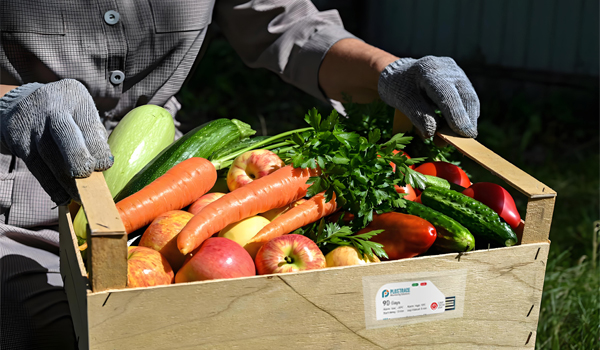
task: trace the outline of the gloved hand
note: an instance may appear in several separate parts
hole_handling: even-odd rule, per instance
[[[417,129],[427,138],[432,137],[438,126],[438,118],[434,109],[439,109],[449,126],[459,135],[473,138],[477,136],[477,122],[480,112],[480,106],[478,97],[471,83],[463,71],[452,58],[427,56],[420,59],[402,58],[388,65],[381,73],[378,83],[378,92],[383,101],[404,113],[412,122]]]
[[[88,177],[94,170],[101,171],[111,167],[114,159],[107,143],[107,133],[101,121],[93,100],[83,84],[73,79],[65,79],[56,82],[45,84],[34,83],[21,86],[11,91],[0,99],[0,132],[1,140],[14,155],[22,159],[54,202],[60,205],[68,203],[71,198],[79,200],[74,178]]]

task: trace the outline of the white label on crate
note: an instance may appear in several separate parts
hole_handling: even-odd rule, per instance
[[[396,326],[454,318],[462,317],[465,299],[465,291],[467,276],[467,269],[458,269],[445,271],[404,273],[391,275],[363,276],[363,291],[365,314],[365,325],[367,329]]]
[[[430,280],[418,280],[409,282],[392,283],[382,286],[377,294],[376,307],[376,314],[377,320],[385,320],[389,319],[443,313],[445,310],[445,296]]]

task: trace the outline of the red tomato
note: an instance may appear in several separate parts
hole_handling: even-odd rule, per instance
[[[403,198],[407,200],[413,201],[417,198],[417,194],[413,188],[410,184],[406,184],[405,186],[401,187],[395,184],[395,188],[398,193],[406,193],[406,194]]]
[[[466,188],[466,187],[470,187],[471,183],[466,173],[459,167],[453,164],[447,162],[438,161],[434,162],[430,162],[426,163],[420,165],[414,170],[420,173],[427,175],[436,176],[445,179],[450,182]]]
[[[414,202],[422,204],[421,198],[421,194],[419,194],[415,200],[414,201]]]
[[[521,218],[517,210],[513,197],[503,187],[494,183],[480,182],[472,185],[463,191],[462,193],[486,205],[496,212],[515,230],[521,223]]]

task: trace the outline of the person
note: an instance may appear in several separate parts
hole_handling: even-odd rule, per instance
[[[403,112],[426,138],[432,136],[440,122],[434,111],[438,107],[447,123],[458,135],[476,137],[479,100],[468,78],[452,59],[446,57],[400,58],[367,44],[344,29],[336,10],[319,12],[309,0],[204,0],[150,1],[72,2],[20,0],[3,7],[1,16],[0,83],[9,91],[0,100],[0,265],[1,321],[0,348],[5,349],[73,348],[76,343],[59,272],[57,220],[57,206],[79,198],[73,180],[109,168],[114,161],[107,143],[107,132],[132,108],[144,104],[162,105],[176,118],[181,106],[175,97],[200,54],[209,25],[214,21],[237,52],[248,66],[266,68],[276,73],[285,81],[322,100],[340,101],[344,92],[356,102],[366,103],[378,98]]]

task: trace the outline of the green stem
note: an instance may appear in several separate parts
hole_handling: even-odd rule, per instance
[[[221,162],[220,160],[217,164],[215,161],[212,161],[215,166],[216,169],[219,170],[224,169],[230,167],[234,160],[235,159],[231,159],[229,160]],[[290,144],[286,142],[284,143],[276,144],[272,146],[269,146],[262,149],[272,149],[280,147],[288,144]],[[294,148],[295,147],[285,147],[287,148],[282,148],[275,153],[280,154],[288,151]],[[277,146],[278,147],[273,147],[273,146]]]
[[[251,146],[228,155],[220,159],[213,160],[212,162],[217,170],[223,169],[226,167],[225,164],[231,164],[230,162],[226,163],[227,161],[232,160],[244,153],[251,150],[258,149],[264,145],[268,145],[273,142],[279,140],[295,133],[299,133],[307,131],[313,130],[312,126],[311,127],[303,128],[289,131],[279,134],[257,143]],[[289,143],[286,142],[284,145]]]
[[[290,145],[291,143],[287,141],[283,141],[285,142],[282,142],[275,144],[264,147],[262,148],[265,149],[270,150],[285,146]]]

